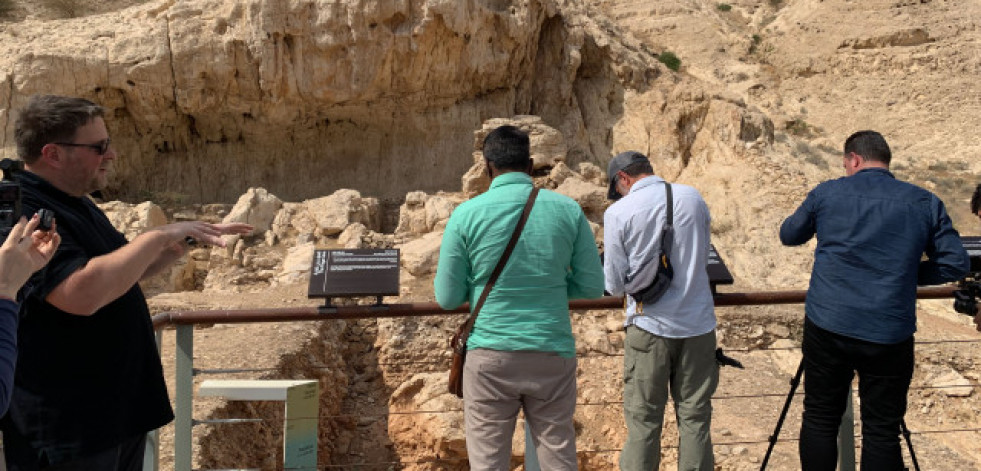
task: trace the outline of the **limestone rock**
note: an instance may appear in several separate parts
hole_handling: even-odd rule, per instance
[[[345,248],[352,249],[361,248],[364,237],[368,231],[365,225],[360,223],[355,223],[349,225],[338,237],[338,244]]]
[[[290,234],[293,217],[302,206],[301,204],[285,202],[284,203],[273,219],[270,225],[270,230],[278,240],[285,240]],[[295,236],[295,230],[293,235]]]
[[[426,234],[422,237],[405,243],[400,246],[401,261],[401,265],[413,275],[418,276],[435,273],[438,260],[442,236],[443,232],[435,232]]]
[[[773,342],[769,347],[773,349],[770,353],[774,362],[778,367],[782,371],[788,375],[793,376],[796,372],[802,358],[802,355],[798,345],[789,339],[782,338]]]
[[[445,194],[427,195],[423,192],[411,192],[406,195],[405,203],[399,209],[399,223],[395,231],[398,235],[405,233],[412,235],[416,235],[445,228],[445,224],[453,210],[462,202],[461,198]]]
[[[380,214],[379,203],[376,198],[363,198],[357,190],[341,189],[328,196],[305,201],[303,204],[316,223],[317,227],[327,236],[336,235],[343,231],[350,223],[361,223],[370,229],[377,229],[380,225]]]
[[[262,235],[270,229],[275,218],[284,204],[280,199],[263,188],[251,188],[243,194],[223,221],[225,224],[234,222],[251,224],[254,228],[253,235]]]
[[[149,201],[134,205],[118,201],[113,201],[98,205],[104,212],[112,224],[130,240],[149,229],[167,224],[167,218],[161,207],[154,203]]]
[[[438,194],[428,197],[425,203],[425,207],[426,225],[429,230],[443,230],[446,223],[455,209],[463,200],[450,195]]]
[[[466,457],[463,417],[462,412],[449,412],[429,415],[403,414],[393,414],[389,420],[389,431],[392,441],[400,445],[402,456],[431,456],[435,455],[444,458],[455,458]],[[389,407],[391,412],[411,412],[421,410],[435,410],[444,411],[460,408],[460,400],[447,392],[447,372],[437,373],[417,373],[404,382],[392,393]]]
[[[971,382],[951,367],[943,365],[935,366],[931,374],[930,385],[937,388],[939,392],[950,397],[967,397],[972,395],[974,388]]]
[[[295,283],[303,281],[307,279],[312,263],[315,245],[311,243],[307,243],[289,248],[280,270],[276,277],[277,282],[283,284]]]
[[[557,186],[562,184],[566,179],[579,176],[563,162],[559,162],[553,167],[548,176],[549,180]]]
[[[578,167],[578,172],[582,179],[606,188],[608,187],[608,180],[605,171],[596,165],[589,162],[581,162]]]
[[[429,231],[429,227],[426,219],[425,204],[427,197],[426,192],[417,191],[406,194],[405,201],[399,211],[399,222],[395,232],[400,233],[421,234]]]
[[[607,189],[603,187],[582,180],[578,178],[568,178],[554,190],[558,193],[568,196],[577,202],[583,209],[588,219],[592,221],[602,221],[604,211],[609,204],[607,197]]]
[[[487,173],[487,169],[481,152],[473,152],[473,164],[461,178],[461,190],[468,199],[487,191],[490,185],[490,179]]]

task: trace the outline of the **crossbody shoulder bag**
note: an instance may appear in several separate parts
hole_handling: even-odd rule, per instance
[[[499,261],[492,272],[472,312],[464,323],[459,328],[451,340],[450,345],[452,352],[452,360],[448,384],[449,392],[461,398],[463,397],[463,369],[466,357],[467,341],[479,313],[488,295],[502,271],[515,247],[539,192],[538,188],[533,187],[514,231]]]
[[[665,181],[666,199],[666,224],[661,233],[661,239],[660,256],[654,261],[657,265],[656,273],[651,283],[646,287],[631,295],[639,305],[640,310],[643,304],[652,304],[659,300],[667,290],[673,277],[673,269],[669,257],[670,248],[673,244],[674,231],[673,224],[673,197],[671,184]]]

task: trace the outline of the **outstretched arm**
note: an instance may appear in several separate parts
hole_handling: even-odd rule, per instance
[[[65,312],[80,315],[91,315],[124,294],[147,273],[151,267],[176,260],[174,254],[164,254],[189,236],[194,238],[202,243],[224,247],[225,243],[220,236],[228,234],[243,234],[251,231],[253,227],[246,224],[215,224],[193,221],[160,226],[142,234],[129,243],[110,253],[90,259],[85,265],[70,275],[49,293],[46,299],[49,303]]]
[[[919,285],[934,285],[958,280],[967,274],[970,268],[970,260],[958,233],[954,228],[941,200],[934,198],[933,207],[935,226],[925,251],[927,258],[919,263],[917,281]]]
[[[177,261],[186,253],[188,246],[187,239],[191,239],[204,245],[208,245],[205,239],[192,236],[187,236],[178,242],[171,244],[163,250],[159,254],[142,275],[141,280],[144,280],[160,273]],[[220,235],[229,234],[244,234],[252,231],[253,227],[249,225],[241,223],[221,224],[209,224],[200,222],[196,224],[207,226],[201,230],[210,229],[214,229],[211,231],[207,231],[212,233],[221,240]],[[224,246],[223,242],[220,246]]]
[[[798,209],[782,223],[779,234],[782,244],[790,246],[802,245],[811,239],[816,233],[815,211],[814,206],[815,202],[812,191]]]

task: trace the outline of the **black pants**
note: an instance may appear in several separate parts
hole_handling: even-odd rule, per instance
[[[861,469],[865,471],[891,471],[904,469],[899,440],[900,426],[907,407],[907,393],[912,377],[914,362],[914,341],[913,336],[897,344],[878,344],[846,337],[824,330],[806,319],[804,331],[803,350],[805,378],[804,384],[805,392],[803,422],[800,435],[799,449],[802,471],[834,471],[837,464],[837,435],[854,372],[858,371],[861,408],[862,436]]]
[[[138,471],[142,471],[146,441],[146,434],[140,434],[125,440],[119,444],[110,448],[91,455],[52,465],[48,464],[47,459],[42,457],[39,463],[13,463],[8,459],[8,471]]]

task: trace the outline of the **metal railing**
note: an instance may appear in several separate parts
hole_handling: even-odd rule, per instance
[[[192,416],[194,367],[193,362],[194,343],[193,330],[195,324],[227,324],[357,319],[410,317],[432,315],[452,315],[470,312],[467,304],[456,309],[444,310],[435,303],[408,303],[407,304],[332,306],[328,311],[320,307],[226,310],[195,310],[166,312],[153,316],[152,320],[155,331],[172,325],[176,329],[174,452],[174,471],[192,471],[192,430],[194,423]],[[748,292],[714,293],[715,307],[784,304],[797,304],[805,302],[806,291],[771,291],[767,292]],[[607,296],[599,299],[570,301],[569,307],[572,311],[618,309],[623,307],[623,298]],[[918,299],[940,299],[953,297],[954,286],[919,288],[917,294]],[[854,454],[850,463],[842,462],[842,468],[854,469]],[[852,424],[848,420],[847,431],[843,430],[842,434],[853,435]],[[619,450],[591,450],[596,453],[614,452]],[[263,369],[250,369],[233,371],[259,371]],[[738,445],[745,442],[732,442]]]

